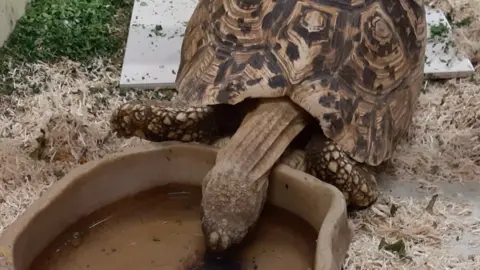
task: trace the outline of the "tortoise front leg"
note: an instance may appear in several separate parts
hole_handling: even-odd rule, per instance
[[[320,134],[313,135],[306,148],[306,166],[309,173],[337,187],[344,195],[348,206],[355,209],[362,209],[367,208],[376,202],[378,196],[377,185],[375,177],[364,165],[358,163],[341,150],[333,141]]]
[[[111,130],[117,133],[118,137],[128,138],[133,136],[156,142],[166,141],[199,142],[210,142],[218,135],[219,131],[216,119],[214,113],[214,108],[210,106],[206,106],[200,107],[190,106],[176,102],[156,101],[149,100],[147,101],[134,101],[123,104],[114,112],[110,120]]]

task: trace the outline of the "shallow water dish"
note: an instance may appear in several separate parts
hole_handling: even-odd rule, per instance
[[[0,269],[27,270],[35,259],[56,241],[60,235],[74,224],[100,209],[131,196],[169,184],[200,186],[203,178],[214,165],[216,153],[216,148],[200,145],[168,142],[133,149],[106,157],[100,160],[90,162],[75,169],[51,187],[12,224],[6,229],[0,239]],[[311,267],[316,270],[325,269],[340,269],[345,258],[353,233],[347,219],[346,208],[342,195],[336,188],[313,177],[284,165],[277,165],[270,176],[268,204],[291,213],[308,223],[315,231],[310,243],[316,248],[312,255]],[[200,222],[196,214],[186,221],[190,226],[199,227]],[[159,264],[158,268],[151,266],[147,269],[181,269],[182,265],[168,266]],[[275,238],[266,241],[282,245],[283,238]],[[262,214],[261,219],[268,219],[268,214]],[[110,254],[116,250],[112,249],[103,252]],[[103,261],[113,257],[103,256]],[[203,237],[196,232],[197,239]],[[97,269],[93,266],[85,265],[91,269]],[[282,228],[277,229],[277,233],[281,233]],[[175,236],[174,241],[182,238]],[[288,241],[300,241],[296,238]],[[157,216],[163,213],[154,212]],[[119,234],[118,238],[127,235]],[[156,239],[160,242],[164,239]]]

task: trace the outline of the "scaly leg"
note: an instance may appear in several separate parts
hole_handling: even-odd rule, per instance
[[[364,209],[376,202],[378,195],[376,180],[374,175],[366,169],[366,167],[352,159],[345,153],[331,140],[320,134],[313,135],[306,148],[306,156],[307,172],[337,187],[344,194],[347,204],[354,209]]]
[[[170,102],[149,100],[147,101],[134,101],[126,103],[119,107],[113,114],[110,120],[111,130],[117,133],[118,137],[128,138],[133,136],[156,142],[166,141],[201,142],[210,142],[218,135],[219,129],[213,107],[209,106],[199,107],[190,106],[176,102]]]

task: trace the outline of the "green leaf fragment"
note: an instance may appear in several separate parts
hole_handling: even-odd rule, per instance
[[[387,243],[384,238],[382,238],[379,245],[378,249],[381,250],[381,249],[385,250],[398,254],[399,257],[401,258],[405,258],[406,256],[406,247],[404,241],[401,239],[391,244]]]

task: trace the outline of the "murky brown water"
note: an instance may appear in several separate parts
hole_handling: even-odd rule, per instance
[[[313,267],[316,233],[308,224],[289,212],[267,205],[256,229],[246,240],[246,247],[228,264],[211,263],[211,258],[204,264],[204,243],[199,220],[201,192],[200,188],[187,186],[170,185],[124,199],[97,211],[79,221],[59,236],[32,264],[30,270],[77,270],[82,269],[97,270],[146,269],[177,270],[214,270],[219,269],[233,270],[237,269],[274,270],[308,269]]]

